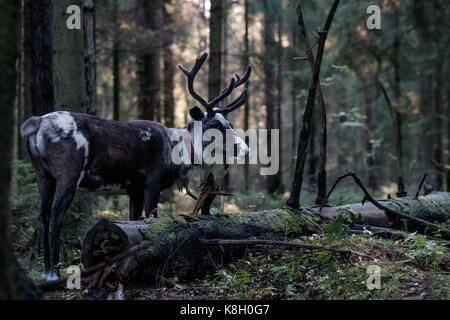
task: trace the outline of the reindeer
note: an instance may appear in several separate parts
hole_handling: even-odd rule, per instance
[[[205,113],[197,106],[190,108],[189,113],[193,120],[182,128],[168,128],[157,122],[142,120],[123,122],[107,120],[95,116],[64,111],[53,112],[42,116],[32,116],[21,125],[21,136],[26,137],[28,153],[35,171],[41,199],[40,224],[41,238],[44,260],[44,272],[42,278],[46,281],[54,281],[58,279],[57,266],[59,262],[60,236],[63,218],[74,198],[77,189],[84,189],[89,191],[122,194],[128,194],[130,198],[129,211],[130,220],[140,219],[144,208],[147,219],[152,213],[157,218],[157,208],[160,192],[176,183],[179,189],[185,187],[187,192],[193,164],[189,163],[174,164],[171,158],[171,152],[177,142],[170,139],[174,130],[181,130],[183,141],[190,141],[188,152],[193,160],[195,138],[193,134],[194,121],[201,121],[202,131],[214,128],[224,133],[234,128],[225,116],[243,105],[247,99],[246,88],[239,97],[228,104],[219,108],[218,104],[229,96],[235,88],[240,87],[249,77],[252,69],[249,65],[243,76],[236,75],[218,97],[209,102],[205,101],[194,89],[194,79],[208,56],[205,52],[196,62],[191,71],[180,65],[180,70],[187,76],[189,93],[206,109]],[[245,157],[249,150],[247,144],[233,131],[234,138],[234,156],[238,158]],[[51,223],[51,254],[50,256],[49,227]],[[197,152],[196,156],[202,158],[203,152]],[[207,145],[202,140],[201,150]],[[57,193],[55,204],[53,202],[56,189]]]

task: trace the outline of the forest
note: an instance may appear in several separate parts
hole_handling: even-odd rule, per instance
[[[450,79],[449,52],[450,8],[446,0],[301,0],[0,0],[0,300],[35,299],[68,300],[446,300],[450,299]],[[196,123],[204,130],[233,135],[233,162],[207,163],[205,141],[197,142],[194,132]],[[162,155],[178,141],[169,138],[179,131],[182,149],[189,154],[189,165],[168,163]],[[215,138],[213,157],[229,148]],[[199,147],[202,164],[191,164]]]

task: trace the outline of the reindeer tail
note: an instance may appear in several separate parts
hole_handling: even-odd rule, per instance
[[[32,116],[23,123],[20,128],[20,132],[22,137],[25,137],[35,133],[38,131],[41,121],[41,117],[37,116]]]

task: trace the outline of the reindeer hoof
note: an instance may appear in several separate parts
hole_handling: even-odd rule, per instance
[[[51,271],[43,273],[41,279],[45,281],[46,282],[51,282],[59,280],[59,277],[56,271],[52,270]]]

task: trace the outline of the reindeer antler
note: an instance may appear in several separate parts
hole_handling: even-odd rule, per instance
[[[193,98],[200,102],[207,111],[210,116],[218,112],[225,115],[236,109],[241,106],[246,102],[247,98],[247,90],[244,90],[240,96],[225,107],[218,109],[213,109],[217,104],[227,98],[232,92],[236,88],[240,86],[247,81],[251,73],[251,66],[248,66],[246,71],[242,77],[235,73],[236,80],[232,78],[229,85],[221,91],[220,95],[213,99],[212,101],[208,102],[195,92],[194,87],[194,81],[197,74],[200,69],[204,63],[209,54],[203,53],[201,57],[197,58],[195,63],[193,67],[190,71],[182,65],[178,65],[179,69],[187,76],[188,82],[188,89]]]
[[[227,105],[221,108],[216,110],[216,112],[223,114],[225,116],[229,113],[235,110],[241,106],[247,101],[248,95],[248,90],[244,89],[241,95],[237,98]],[[244,74],[240,77],[239,74],[235,74],[236,80],[235,84],[233,89],[238,87],[245,83],[249,78],[251,74],[252,68],[249,64]]]

